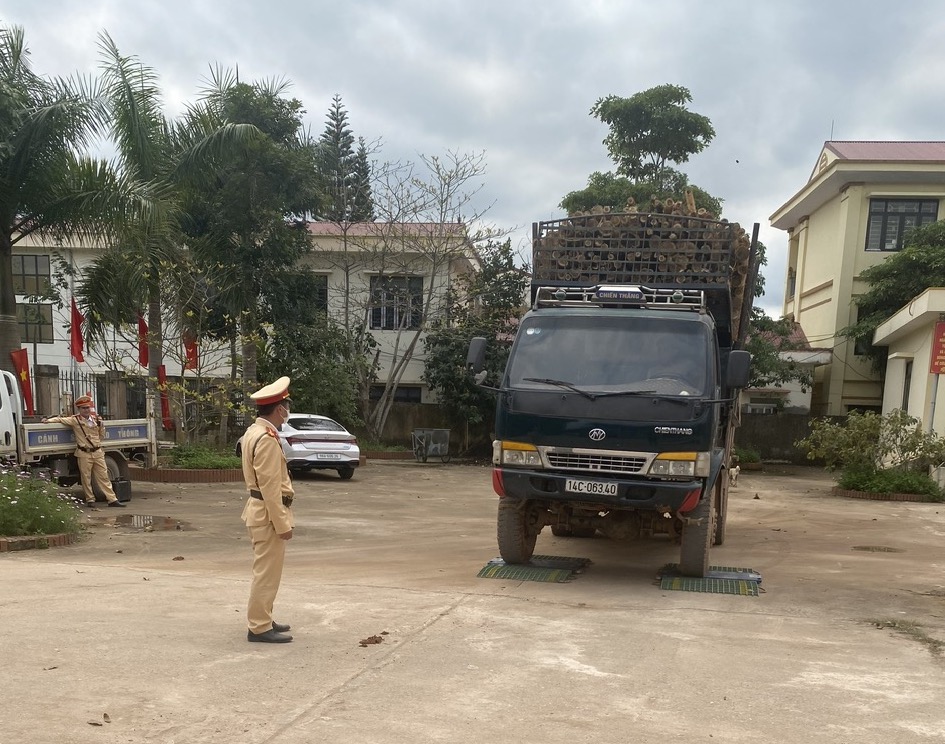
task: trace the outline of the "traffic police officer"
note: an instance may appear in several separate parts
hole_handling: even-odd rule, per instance
[[[253,551],[253,575],[248,606],[248,638],[249,642],[285,643],[293,639],[287,633],[291,626],[272,622],[273,604],[279,588],[283,569],[286,543],[292,536],[294,522],[291,506],[294,493],[285,458],[277,433],[288,418],[291,402],[288,389],[291,378],[282,376],[275,382],[260,389],[250,396],[257,406],[257,418],[243,436],[241,449],[244,480],[249,494],[242,516],[250,535]]]
[[[72,429],[76,443],[75,457],[77,461],[86,504],[90,508],[94,506],[96,499],[93,490],[93,479],[105,496],[109,507],[122,507],[126,505],[119,501],[112,488],[101,443],[105,439],[104,422],[93,410],[93,402],[91,396],[83,395],[75,400],[75,406],[78,411],[76,415],[42,418],[41,423],[65,424]]]

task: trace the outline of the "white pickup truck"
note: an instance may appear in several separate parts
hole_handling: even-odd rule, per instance
[[[24,423],[24,406],[17,379],[12,373],[0,370],[0,459],[14,460],[17,464],[35,469],[44,468],[54,473],[61,485],[71,485],[79,481],[79,473],[74,453],[76,446],[72,430],[67,425],[55,424]],[[153,466],[156,459],[156,432],[153,418],[106,421],[103,447],[109,475],[121,500],[130,498],[129,462],[133,457]],[[96,486],[94,490],[97,499],[104,500],[104,496]]]

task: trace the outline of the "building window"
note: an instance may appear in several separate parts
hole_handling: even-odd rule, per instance
[[[403,403],[420,403],[422,398],[421,394],[422,390],[420,386],[399,385],[395,391],[394,396],[394,402]],[[372,385],[370,389],[370,400],[375,401],[379,401],[384,390],[384,385]]]
[[[26,343],[46,343],[51,344],[54,340],[53,335],[52,304],[26,303],[17,303],[17,318],[19,326],[21,342]]]
[[[371,277],[370,289],[371,293],[370,326],[371,330],[386,330],[417,329],[421,326],[423,302],[423,277],[387,276]]]
[[[860,357],[865,356],[869,353],[871,345],[870,341],[866,338],[862,337],[856,337],[854,340],[854,346],[853,351],[855,356]],[[858,323],[860,319],[860,307],[856,305],[855,310],[854,324]]]
[[[901,410],[908,413],[909,409],[909,399],[913,369],[913,360],[906,361],[903,388]]]
[[[866,251],[898,251],[902,249],[904,237],[912,230],[937,221],[938,200],[896,199],[871,199],[866,246]]]
[[[789,267],[787,278],[787,298],[789,299],[795,297],[796,285],[796,271],[793,267]]]
[[[14,293],[20,295],[39,296],[46,295],[50,289],[50,260],[48,255],[12,255],[12,268]]]
[[[328,275],[313,275],[314,290],[312,300],[316,310],[327,313],[328,311]]]

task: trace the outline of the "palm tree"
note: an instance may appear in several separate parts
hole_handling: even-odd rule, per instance
[[[84,81],[41,77],[31,69],[23,28],[12,26],[0,28],[0,369],[13,371],[10,352],[20,349],[21,342],[17,320],[12,268],[13,246],[29,235],[71,234],[81,237],[97,236],[101,229],[98,209],[88,198],[90,185],[106,174],[105,164],[81,157],[78,153],[100,129],[103,113],[90,84]]]
[[[114,211],[117,229],[106,254],[99,258],[80,287],[80,295],[90,311],[89,334],[103,336],[107,327],[128,322],[127,307],[111,301],[116,287],[138,307],[147,306],[150,382],[156,381],[163,358],[163,339],[161,273],[178,265],[187,241],[181,227],[181,203],[190,182],[213,168],[218,158],[256,139],[260,132],[250,124],[225,124],[195,107],[178,122],[170,120],[162,113],[162,102],[156,72],[133,57],[123,56],[108,33],[100,34],[102,57],[102,93],[109,116],[109,132],[118,152],[113,166],[124,191],[116,201],[128,205],[124,211]],[[113,268],[122,268],[118,275]]]

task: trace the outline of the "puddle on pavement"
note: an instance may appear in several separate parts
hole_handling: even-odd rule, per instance
[[[906,552],[902,549],[884,546],[853,546],[851,550],[870,552],[878,552],[899,553]]]
[[[169,517],[133,514],[122,514],[114,516],[94,517],[91,520],[94,526],[115,527],[127,528],[142,531],[167,531],[188,530],[193,529],[188,523]]]

